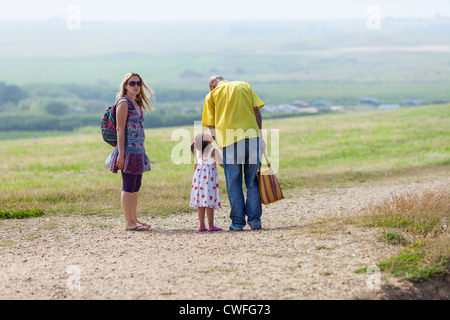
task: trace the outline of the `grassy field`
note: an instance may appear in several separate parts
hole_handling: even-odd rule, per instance
[[[404,108],[392,111],[336,114],[265,121],[263,125],[268,129],[268,154],[278,171],[278,177],[285,190],[294,193],[296,188],[318,188],[351,185],[388,178],[393,179],[428,170],[447,172],[450,166],[450,105]],[[13,210],[38,208],[50,213],[77,214],[98,214],[121,213],[119,198],[121,186],[121,177],[108,171],[104,163],[112,148],[101,140],[101,133],[19,140],[4,140],[0,146],[0,191],[1,209]],[[178,128],[146,130],[146,149],[152,162],[152,172],[144,175],[139,211],[148,215],[165,215],[189,210],[190,186],[193,169],[193,164],[174,164],[171,158],[172,151],[181,141],[171,141],[172,132]],[[220,168],[221,195],[226,200],[225,179]],[[184,128],[193,134],[193,126]]]
[[[263,121],[263,126],[268,129],[268,154],[287,197],[296,197],[303,189],[310,188],[323,192],[323,188],[350,187],[384,183],[391,185],[405,181],[411,182],[441,175],[448,176],[450,169],[450,104],[384,111],[334,114]],[[3,140],[0,146],[0,219],[38,217],[43,215],[108,216],[122,216],[120,204],[121,176],[107,171],[104,161],[113,148],[103,142],[97,128],[83,128],[84,134],[26,139]],[[450,205],[448,189],[395,196],[369,206],[365,211],[346,218],[339,218],[341,222],[369,228],[378,228],[379,240],[399,247],[399,253],[377,263],[378,269],[415,281],[427,281],[435,277],[447,274],[449,269],[449,234],[447,229]],[[173,164],[172,154],[180,145],[180,140],[171,141],[172,132],[180,129],[193,134],[194,126],[181,128],[146,129],[146,149],[152,162],[152,172],[144,174],[138,210],[140,217],[158,216],[164,218],[177,213],[193,211],[189,204],[193,164]],[[314,229],[334,228],[335,218],[309,222]],[[227,199],[223,170],[219,169],[222,202]],[[368,273],[366,267],[353,272]],[[316,250],[328,249],[317,245]]]

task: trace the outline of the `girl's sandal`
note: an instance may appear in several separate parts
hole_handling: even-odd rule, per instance
[[[209,230],[205,227],[207,226],[200,226],[198,231],[200,232],[204,232]]]
[[[208,228],[208,232],[223,231],[223,229],[214,225],[213,228],[209,229]]]

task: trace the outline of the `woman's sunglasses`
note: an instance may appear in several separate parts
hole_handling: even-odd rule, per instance
[[[140,81],[135,82],[137,81],[131,81],[127,83],[129,84],[127,85],[131,85],[129,86],[134,87],[136,84],[139,88],[140,87],[142,86],[142,82]]]

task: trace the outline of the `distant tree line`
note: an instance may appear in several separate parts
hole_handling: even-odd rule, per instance
[[[56,130],[61,131],[71,131],[82,126],[99,125],[100,121],[98,117],[92,115],[58,116],[46,114],[42,115],[36,115],[25,113],[21,115],[13,114],[4,114],[0,115],[0,131],[52,131]]]
[[[16,85],[10,85],[0,82],[0,131],[72,131],[83,126],[99,126],[103,114],[107,107],[114,103],[117,88],[99,85],[95,87],[79,85],[57,84],[51,86],[40,84],[27,86],[27,91]],[[203,100],[207,92],[204,90],[180,88],[159,88],[155,93],[157,99],[155,109],[150,115],[146,115],[144,126],[148,128],[169,127],[191,125],[196,121],[201,121],[202,114]],[[287,117],[292,115],[284,114],[264,114],[263,118]]]
[[[2,82],[0,82],[0,105],[10,102],[16,104],[20,101],[27,98],[28,97],[28,93],[23,90],[23,89],[16,85],[8,85]]]
[[[86,126],[100,126],[101,116],[90,114],[75,114],[58,116],[49,114],[35,115],[29,113],[25,113],[20,115],[16,114],[0,114],[0,131],[72,131],[78,128]],[[181,114],[173,112],[161,113],[163,112],[154,112],[145,117],[144,128],[154,128],[193,125],[195,121],[201,121],[202,113],[191,113]],[[286,114],[263,114],[263,119],[274,118],[282,118],[296,116],[292,114],[284,113]],[[302,116],[307,116],[310,114],[302,114]]]
[[[0,82],[0,131],[50,131],[54,130],[69,131],[85,126],[99,126],[102,115],[106,108],[114,103],[118,89],[111,86],[88,86],[77,84],[72,85],[66,84],[57,84],[50,86],[42,84],[30,85],[26,91],[17,85],[10,85]],[[205,92],[201,90],[175,89],[163,88],[156,92],[157,100],[155,109],[151,114],[146,116],[145,127],[151,128],[187,125],[201,119],[201,109]]]

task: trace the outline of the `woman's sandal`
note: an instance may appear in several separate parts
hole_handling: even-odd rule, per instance
[[[209,231],[207,230],[209,229],[205,227],[207,226],[200,226],[198,231],[201,232]]]
[[[145,227],[151,228],[151,225],[144,223],[139,222],[139,224]]]
[[[223,229],[214,225],[213,228],[209,229],[208,228],[208,232],[223,231]]]
[[[126,231],[147,231],[149,228],[150,227],[146,227],[142,225],[139,225],[132,228],[128,228],[124,230]]]

